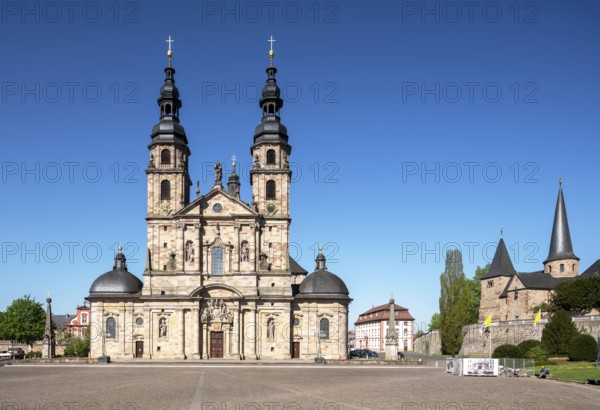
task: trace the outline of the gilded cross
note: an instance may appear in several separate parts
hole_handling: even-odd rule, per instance
[[[172,52],[172,44],[174,41],[171,37],[170,35],[169,38],[166,40],[165,40],[168,44],[168,51],[170,55]]]
[[[272,34],[270,38],[268,41],[269,43],[270,41],[270,51],[273,51],[273,43],[277,41],[273,38]]]

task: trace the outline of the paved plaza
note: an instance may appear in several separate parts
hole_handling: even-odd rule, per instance
[[[16,365],[0,367],[0,410],[13,410],[108,409],[112,410],[139,409],[272,410],[398,409],[407,410],[505,410],[600,409],[600,387],[588,386],[528,378],[481,378],[453,376],[436,367],[382,366],[249,365],[122,363],[106,366],[96,365]]]

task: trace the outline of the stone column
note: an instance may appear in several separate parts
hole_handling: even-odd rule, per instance
[[[181,271],[185,271],[185,247],[184,240],[185,242],[184,233],[185,225],[180,222],[176,222],[175,226],[176,234],[176,245],[175,243],[176,249],[175,251],[176,255],[176,270]]]
[[[200,339],[200,333],[201,329],[200,324],[200,311],[199,307],[193,307],[193,338],[192,359],[200,359],[199,347]]]
[[[249,327],[248,325],[249,334],[245,335],[245,339],[248,341],[249,349],[249,353],[246,358],[252,360],[257,360],[256,344],[257,334],[258,336],[257,314],[256,308],[254,303],[254,306],[250,308],[249,312]]]
[[[175,357],[177,359],[185,359],[185,318],[183,309],[179,309],[177,312],[178,321],[179,323],[178,346],[178,351]]]
[[[235,358],[240,358],[240,349],[241,331],[241,327],[239,311],[239,301],[234,301],[234,307],[233,311],[234,315],[233,326],[232,354],[231,355]]]
[[[260,258],[259,233],[259,227],[257,223],[251,225],[254,231],[254,272],[258,271],[259,262]]]
[[[208,355],[207,350],[208,349],[207,344],[208,335],[207,329],[207,325],[206,323],[202,323],[202,329],[203,333],[202,342],[202,359],[208,359]]]
[[[235,236],[236,243],[234,246],[235,251],[234,262],[237,272],[241,272],[241,262],[240,258],[241,248],[240,243],[241,245],[240,238],[240,224],[235,223],[237,224],[234,224]]]
[[[222,325],[223,337],[223,358],[229,358],[230,352],[230,330],[231,326],[229,324],[225,325]]]

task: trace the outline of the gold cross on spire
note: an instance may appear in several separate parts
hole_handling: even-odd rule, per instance
[[[171,38],[170,34],[167,40],[165,40],[168,44],[168,49],[167,54],[169,61],[169,66],[171,62],[171,58],[173,54],[172,47],[172,43],[175,41]]]
[[[269,54],[271,61],[272,61],[275,54],[273,47],[273,43],[276,42],[276,41],[271,34],[269,41],[268,39],[268,41],[270,44],[270,49]]]
[[[231,159],[232,161],[232,165],[235,166],[236,162],[237,159],[235,155],[233,155]]]

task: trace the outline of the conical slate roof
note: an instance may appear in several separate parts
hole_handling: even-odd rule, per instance
[[[549,254],[544,263],[550,262],[555,260],[568,259],[579,259],[574,253],[571,240],[562,188],[562,184],[560,184],[556,207],[550,245]]]
[[[502,276],[507,276],[509,277],[516,274],[516,272],[513,265],[504,242],[503,238],[500,238],[494,257],[489,270],[487,274],[482,277],[482,280]]]

